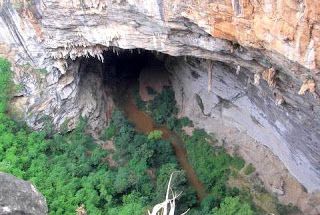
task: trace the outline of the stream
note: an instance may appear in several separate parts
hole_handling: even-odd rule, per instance
[[[165,126],[158,126],[148,114],[138,109],[135,103],[132,93],[128,90],[121,99],[122,101],[120,106],[123,110],[128,120],[134,124],[137,131],[142,133],[147,134],[154,130],[160,130],[163,132],[162,139],[170,141],[174,150],[176,158],[178,161],[181,167],[185,172],[189,183],[196,191],[198,199],[201,200],[206,196],[206,192],[204,186],[198,178],[193,168],[189,162],[187,157],[187,153],[182,140],[181,137],[174,132],[170,130]]]

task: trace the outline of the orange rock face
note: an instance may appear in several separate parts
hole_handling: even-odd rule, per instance
[[[210,0],[202,1],[195,0],[187,2],[186,16],[196,23],[206,23],[207,29],[212,36],[237,42],[244,46],[248,46],[258,48],[262,48],[282,54],[287,58],[298,63],[315,72],[319,72],[320,66],[320,3],[316,0],[307,0],[303,1],[293,0]]]

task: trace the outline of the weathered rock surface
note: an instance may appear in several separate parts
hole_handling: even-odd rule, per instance
[[[184,112],[203,127],[222,135],[223,125],[234,128],[267,147],[281,160],[292,174],[311,192],[320,189],[320,120],[319,93],[317,87],[320,65],[320,4],[314,0],[295,1],[291,0],[266,0],[262,1],[236,0],[225,1],[173,0],[92,0],[51,0],[43,1],[39,0],[23,1],[15,1],[3,0],[0,14],[0,52],[14,63],[15,81],[22,85],[22,90],[15,100],[21,114],[32,128],[40,128],[43,124],[42,116],[48,115],[57,127],[67,120],[72,128],[80,115],[87,116],[94,130],[106,122],[107,117],[101,115],[105,110],[106,104],[112,106],[108,96],[101,94],[103,85],[99,75],[100,67],[89,65],[83,57],[94,56],[103,61],[103,51],[108,50],[118,51],[117,47],[125,49],[141,49],[154,50],[176,56],[190,56],[213,60],[215,62],[212,71],[213,78],[210,92],[208,92],[208,76],[202,74],[208,70],[208,64],[202,62],[189,66],[179,63],[169,69],[176,79],[175,87],[180,86],[184,93],[179,102]],[[192,111],[197,110],[200,98],[203,105],[202,115]],[[32,69],[45,67],[47,71]],[[237,136],[231,132],[229,138]],[[28,63],[32,66],[27,70]],[[198,71],[200,76],[193,74]],[[90,74],[84,74],[90,70]]]
[[[48,213],[48,209],[47,207],[45,198],[39,193],[31,183],[24,181],[13,176],[5,173],[0,173],[0,214],[5,215],[44,215]]]
[[[239,154],[248,162],[254,164],[259,175],[267,189],[277,195],[279,199],[286,203],[292,203],[299,206],[305,214],[319,214],[320,212],[317,206],[320,202],[320,195],[316,193],[308,196],[305,190],[287,171],[286,166],[296,178],[300,179],[304,178],[304,185],[309,188],[318,189],[319,177],[315,168],[313,172],[305,166],[312,168],[311,157],[317,158],[317,153],[315,148],[306,154],[301,153],[307,149],[301,149],[313,142],[307,141],[301,146],[302,138],[313,136],[315,133],[311,132],[305,136],[300,126],[293,126],[301,123],[301,119],[305,117],[303,111],[303,103],[297,104],[300,100],[288,100],[293,97],[296,92],[278,83],[278,89],[286,88],[282,95],[286,98],[287,103],[280,106],[276,105],[274,93],[265,81],[261,81],[259,86],[254,85],[254,75],[247,71],[241,69],[238,74],[236,69],[219,62],[212,63],[212,82],[211,91],[208,92],[208,61],[190,58],[184,59],[180,58],[176,59],[170,58],[167,63],[168,70],[172,73],[172,81],[181,116],[187,116],[192,119],[196,127],[203,128],[209,133],[213,133],[230,152]],[[309,123],[318,126],[319,118]],[[293,107],[300,107],[299,112]],[[203,106],[203,111],[200,104],[199,99]],[[318,141],[312,143],[317,146]],[[319,117],[312,115],[314,118]]]

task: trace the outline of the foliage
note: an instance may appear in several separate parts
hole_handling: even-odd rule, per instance
[[[11,81],[11,76],[10,67],[11,67],[10,63],[6,60],[2,58],[0,58],[0,112],[5,112],[7,107],[7,102],[10,97],[11,90],[12,90],[14,86],[13,85]]]
[[[83,204],[88,214],[143,214],[149,203],[161,197],[154,194],[154,190],[161,190],[153,181],[148,171],[156,166],[160,169],[162,165],[170,162],[177,166],[172,149],[169,142],[157,139],[149,140],[147,136],[135,132],[134,128],[119,111],[115,111],[110,127],[105,132],[105,139],[113,137],[116,147],[115,162],[119,165],[118,168],[109,168],[105,159],[107,152],[94,143],[93,138],[85,132],[86,122],[82,119],[74,131],[70,132],[55,133],[50,129],[40,132],[33,132],[23,125],[17,123],[7,116],[6,109],[11,85],[10,78],[10,64],[1,58],[0,63],[0,139],[0,171],[4,171],[33,182],[46,198],[48,203],[50,214],[74,214],[76,208]],[[44,119],[48,128],[50,120]],[[163,178],[162,173],[155,175]]]
[[[244,173],[245,175],[249,175],[253,173],[255,170],[255,168],[252,163],[248,164],[244,169]]]
[[[160,178],[158,185],[153,183],[147,170],[153,166],[161,167],[167,163],[177,166],[170,144],[165,141],[156,139],[148,140],[147,136],[135,132],[133,128],[124,117],[121,112],[115,112],[112,122],[113,126],[116,130],[114,138],[118,156],[114,155],[119,166],[117,169],[110,169],[103,160],[108,154],[97,145],[92,150],[93,139],[85,133],[85,124],[83,120],[74,131],[63,135],[55,134],[48,140],[44,132],[31,132],[24,128],[17,128],[15,122],[5,119],[7,126],[1,121],[0,127],[5,128],[0,130],[0,169],[27,180],[31,180],[47,199],[51,214],[72,214],[79,205],[84,204],[89,214],[143,214],[149,203],[154,202],[164,196],[154,195],[154,190],[162,190],[161,181],[164,181],[163,171],[156,175]],[[185,177],[181,182],[186,187]]]
[[[119,193],[124,193],[134,189],[134,191],[145,197],[146,201],[149,203],[158,203],[164,200],[167,183],[171,172],[176,171],[180,171],[172,149],[170,142],[161,139],[162,131],[157,130],[153,131],[147,136],[142,134],[136,133],[132,124],[131,125],[120,111],[114,111],[110,126],[113,126],[117,129],[113,139],[117,149],[113,156],[118,162],[119,166],[119,170],[116,177],[115,188]],[[180,190],[184,192],[179,201],[177,211],[182,211],[195,203],[195,193],[190,191],[185,175],[181,173],[176,175],[174,181],[174,186],[176,190]],[[156,180],[156,184],[152,183],[155,178]]]
[[[209,194],[207,197],[202,200],[200,206],[201,210],[201,214],[210,214],[212,210],[215,206],[216,204],[217,206],[217,199],[213,194]]]
[[[103,130],[102,134],[101,139],[105,141],[108,140],[110,140],[116,133],[116,127],[112,124],[110,125],[106,128]]]
[[[209,194],[201,203],[200,207],[194,208],[189,212],[192,214],[210,214],[212,209],[219,206],[223,199],[229,196],[236,196],[241,194],[240,192],[235,193],[233,189],[227,187],[226,184],[232,168],[238,170],[242,169],[244,167],[245,163],[243,159],[237,156],[233,157],[227,154],[223,148],[213,148],[208,141],[213,139],[203,130],[195,130],[192,136],[184,136],[184,142],[186,143],[186,147],[189,160],[196,172],[199,178],[205,186]],[[161,93],[156,95],[153,100],[150,101],[143,107],[149,112],[156,123],[161,124],[166,124],[168,128],[183,136],[182,127],[192,125],[192,122],[186,117],[178,119],[176,116],[178,111],[175,106],[176,104],[173,90],[169,88],[165,88]],[[193,198],[190,205],[196,204],[196,202]],[[164,160],[167,156],[161,156]],[[194,192],[193,190],[189,190],[186,192]],[[245,201],[251,201],[247,197]]]
[[[175,116],[171,116],[171,117],[167,119],[167,126],[170,130],[174,130],[176,132],[180,133],[182,128],[183,127],[188,126],[192,126],[192,121],[188,118],[187,117],[177,118]]]
[[[296,206],[295,206],[292,204],[291,203],[287,205],[284,205],[279,203],[275,206],[277,207],[277,211],[278,211],[280,215],[295,214],[300,212],[299,208]]]
[[[163,132],[160,130],[155,130],[151,132],[148,134],[148,140],[158,140],[162,138]]]
[[[220,196],[219,192],[223,192],[226,188],[225,189],[224,183],[227,179],[230,172],[230,167],[234,162],[234,158],[229,155],[223,150],[216,150],[211,146],[209,144],[206,139],[208,136],[204,130],[195,130],[192,136],[184,138],[188,155],[190,162],[196,171],[200,179],[210,191],[217,191]]]
[[[234,156],[232,160],[230,161],[232,161],[232,165],[238,170],[240,170],[245,166],[245,162],[242,158],[238,156]]]
[[[253,215],[253,212],[249,205],[240,201],[239,197],[226,197],[222,203],[221,202],[220,208],[217,208],[213,209],[213,215]]]
[[[165,87],[160,94],[156,94],[153,100],[151,101],[142,108],[139,107],[141,103],[137,98],[135,99],[137,105],[139,109],[145,110],[145,109],[150,112],[152,117],[157,124],[165,124],[168,120],[173,118],[179,110],[176,107],[176,103],[173,90],[169,87]],[[137,94],[136,97],[139,97],[139,94]]]
[[[0,113],[0,170],[10,173],[26,180],[31,180],[46,197],[48,202],[51,214],[63,214],[74,213],[76,207],[81,203],[85,203],[89,212],[96,212],[100,207],[103,211],[107,202],[102,200],[104,196],[97,193],[106,193],[105,189],[112,186],[105,180],[107,173],[107,168],[101,160],[105,156],[105,152],[98,149],[88,152],[87,145],[92,143],[93,139],[84,133],[84,126],[79,125],[75,131],[67,135],[63,136],[56,134],[50,139],[46,139],[47,135],[46,132],[33,132],[9,118],[6,114],[6,109],[12,86],[10,79],[10,64],[3,59],[0,59],[0,104],[1,108]]]
[[[195,170],[199,178],[203,183],[208,191],[209,195],[201,204],[201,212],[193,213],[209,214],[213,207],[218,207],[224,199],[228,197],[238,196],[242,193],[238,189],[232,188],[227,187],[226,182],[228,179],[233,168],[237,169],[241,169],[244,164],[244,160],[238,157],[233,157],[226,153],[226,151],[222,148],[216,147],[212,147],[209,143],[210,136],[203,130],[195,130],[192,136],[184,136],[184,140],[186,144],[186,149],[188,154],[188,158],[191,164]],[[245,198],[246,201],[251,202],[251,198]]]
[[[123,197],[122,204],[120,207],[116,207],[111,209],[110,208],[109,215],[138,215],[145,214],[143,213],[147,210],[144,207],[144,202],[142,197],[141,197],[137,194],[133,192],[133,193],[130,194]]]
[[[147,102],[143,102],[140,97],[138,90],[135,87],[134,92],[135,103],[140,110],[144,110],[150,113],[151,116],[157,124],[165,125],[171,130],[178,132],[180,132],[182,127],[192,125],[192,121],[187,117],[183,117],[178,119],[176,116],[178,112],[175,99],[174,92],[170,87],[165,87],[159,95],[155,90],[151,89],[153,88],[147,87],[149,94],[155,95],[153,100]]]
[[[64,137],[56,133],[52,139],[45,139],[46,135],[44,132],[31,132],[24,128],[18,128],[14,126],[15,130],[8,131],[8,129],[0,131],[0,144],[2,148],[0,155],[0,162],[8,164],[5,169],[1,169],[26,180],[31,180],[46,197],[47,199],[51,214],[69,214],[74,213],[76,207],[82,203],[84,203],[88,212],[95,213],[106,210],[107,202],[104,198],[104,194],[108,195],[107,191],[112,184],[112,180],[104,180],[110,177],[107,166],[101,161],[106,155],[105,151],[101,150],[97,147],[92,151],[88,151],[88,146],[93,140],[87,135],[80,128]],[[114,192],[109,189],[109,195]],[[15,122],[11,121],[12,125]]]

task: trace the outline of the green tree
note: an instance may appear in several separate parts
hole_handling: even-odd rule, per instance
[[[153,130],[155,131],[151,131],[148,135],[148,140],[158,140],[162,138],[163,132],[160,130]]]
[[[10,69],[11,65],[10,64],[6,59],[2,58],[0,58],[0,112],[5,112],[7,109],[7,102],[10,97],[10,94],[14,86],[11,80],[11,73]]]
[[[226,197],[222,203],[221,202],[220,208],[214,208],[212,212],[213,215],[252,215],[253,213],[253,212],[250,206],[246,203],[240,201],[239,197]]]
[[[144,208],[144,204],[142,199],[138,194],[133,192],[133,193],[127,195],[123,197],[123,203],[121,206],[114,208],[110,209],[108,212],[108,214],[113,215],[139,215],[144,214],[146,213],[146,209]]]
[[[165,88],[160,94],[156,95],[154,99],[152,100],[150,105],[149,107],[149,111],[151,111],[151,114],[156,123],[161,124],[162,124],[166,123],[169,118],[176,115],[178,111],[176,107],[176,103],[175,99],[174,92],[171,88]]]

